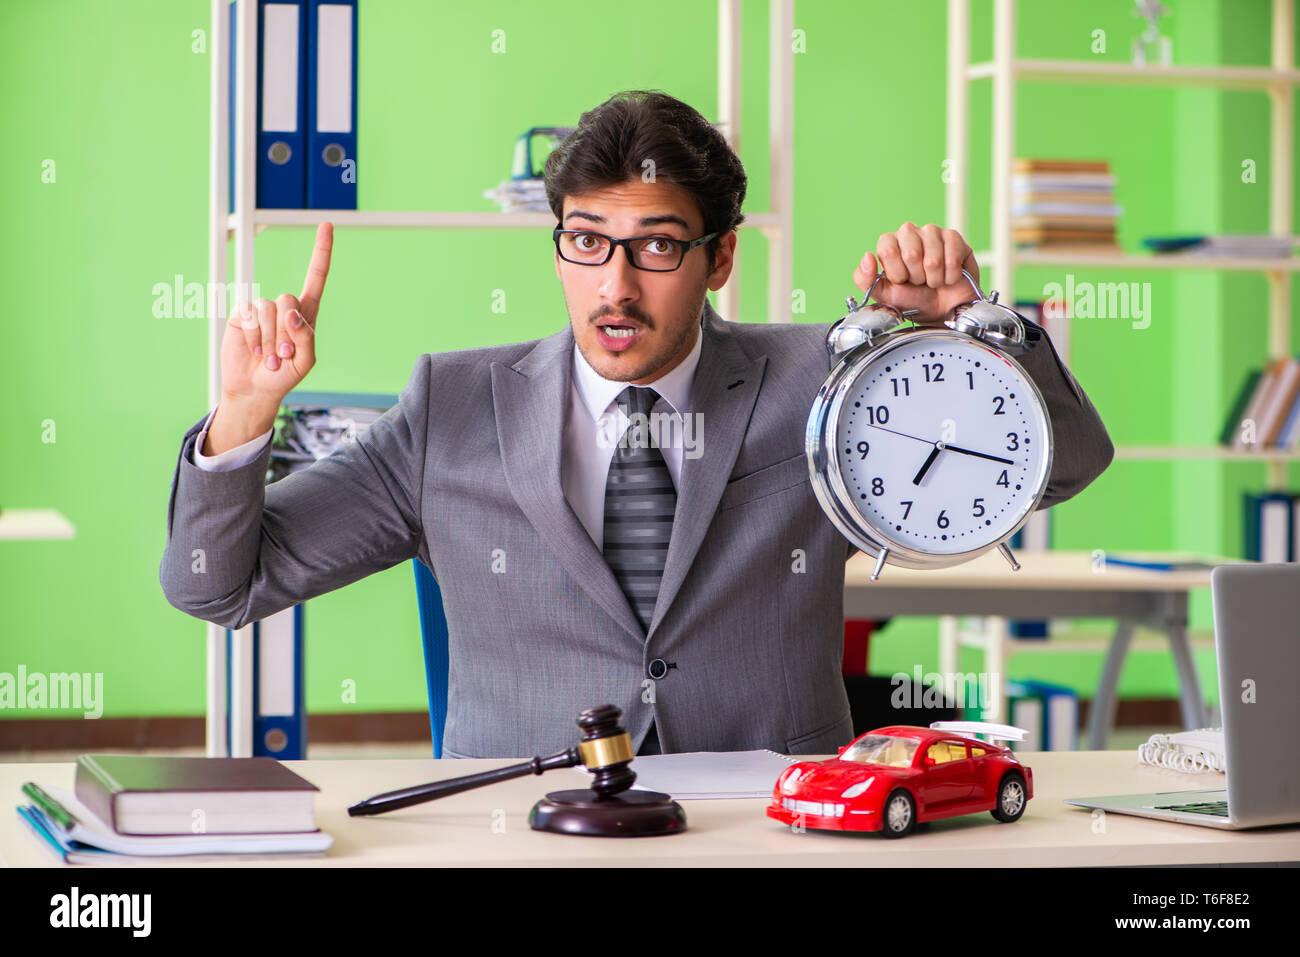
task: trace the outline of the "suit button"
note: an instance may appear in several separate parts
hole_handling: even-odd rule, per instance
[[[667,663],[664,659],[656,658],[651,661],[648,666],[647,671],[650,678],[657,680],[664,678],[670,668],[676,667],[676,663]]]

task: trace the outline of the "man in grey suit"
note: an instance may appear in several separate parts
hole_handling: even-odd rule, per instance
[[[174,477],[160,577],[168,601],[189,614],[233,629],[414,557],[424,562],[440,582],[450,637],[450,691],[444,757],[525,757],[568,748],[580,709],[607,702],[618,706],[639,753],[766,748],[790,754],[831,752],[852,737],[849,708],[840,673],[844,563],[855,550],[821,512],[810,486],[802,439],[809,407],[830,367],[825,325],[725,323],[705,301],[730,275],[747,179],[736,155],[698,112],[669,96],[634,92],[616,96],[587,114],[546,163],[547,193],[556,218],[555,263],[571,322],[542,340],[419,357],[398,402],[355,442],[270,486],[264,485],[271,429],[281,401],[314,365],[316,320],[332,250],[332,226],[322,224],[302,296],[263,300],[230,317],[222,347],[222,399],[215,411],[186,432]],[[875,296],[933,323],[971,294],[960,270],[979,276],[971,249],[956,231],[907,223],[862,258],[853,279],[864,292],[881,269]],[[1071,498],[1105,469],[1114,451],[1099,416],[1038,325],[1029,324],[1032,347],[1021,361],[1045,397],[1055,431],[1055,458],[1042,508]],[[202,574],[192,569],[197,548],[206,555]]]

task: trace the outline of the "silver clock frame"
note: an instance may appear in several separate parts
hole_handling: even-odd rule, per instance
[[[890,307],[891,316],[884,316],[865,306],[858,311],[850,299],[851,312],[828,332],[828,350],[840,354],[812,405],[805,430],[805,450],[813,492],[826,515],[844,536],[866,554],[877,558],[870,580],[876,580],[887,562],[904,568],[935,569],[963,564],[996,546],[1016,571],[1021,567],[1006,542],[1022,528],[1042,500],[1050,478],[1054,452],[1054,431],[1046,403],[1034,380],[1007,350],[981,336],[970,320],[970,312],[945,321],[945,329],[902,326],[900,313]],[[840,418],[847,398],[865,372],[897,350],[920,340],[980,345],[995,357],[1012,362],[1032,391],[1031,398],[1043,412],[1047,442],[1036,493],[1010,530],[993,541],[959,553],[936,554],[904,545],[870,523],[853,502],[840,467],[837,453]],[[1019,315],[1001,306],[993,307],[1013,316],[1018,326]],[[978,299],[987,308],[996,302],[996,293],[993,300]],[[1023,326],[1014,345],[1023,345]]]

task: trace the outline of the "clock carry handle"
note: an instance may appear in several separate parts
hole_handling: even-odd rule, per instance
[[[906,329],[903,320],[919,314],[920,310],[903,311],[886,303],[870,304],[871,294],[884,274],[879,271],[865,294],[861,305],[851,296],[846,299],[849,312],[833,326],[827,337],[827,349],[832,356],[838,356],[863,343],[874,343]],[[959,330],[982,339],[983,323],[965,321]],[[978,298],[957,308],[967,308],[986,301],[973,278],[963,269],[963,274],[971,284]],[[955,309],[944,322],[951,328],[958,329],[953,323]],[[1001,311],[1005,307],[995,307]]]
[[[996,304],[998,293],[994,292],[992,299],[988,299],[982,292],[976,282],[967,271],[963,269],[962,274],[970,284],[976,296],[976,301],[988,301]],[[872,291],[883,276],[883,272],[878,272],[871,285],[864,296],[863,303],[864,308],[870,300]],[[900,314],[905,317],[917,314],[921,310],[909,310]]]
[[[949,312],[943,324],[949,328],[968,335],[994,346],[1014,357],[1019,357],[1028,350],[1025,320],[1012,309],[997,302],[998,292],[994,291],[991,297],[984,296],[977,283],[966,271],[962,269],[962,274],[970,284],[976,296],[974,300],[954,306]]]

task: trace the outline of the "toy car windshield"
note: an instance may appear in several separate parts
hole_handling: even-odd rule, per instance
[[[840,755],[840,760],[845,761],[894,767],[910,767],[919,743],[916,739],[879,735],[867,735],[856,741]]]

